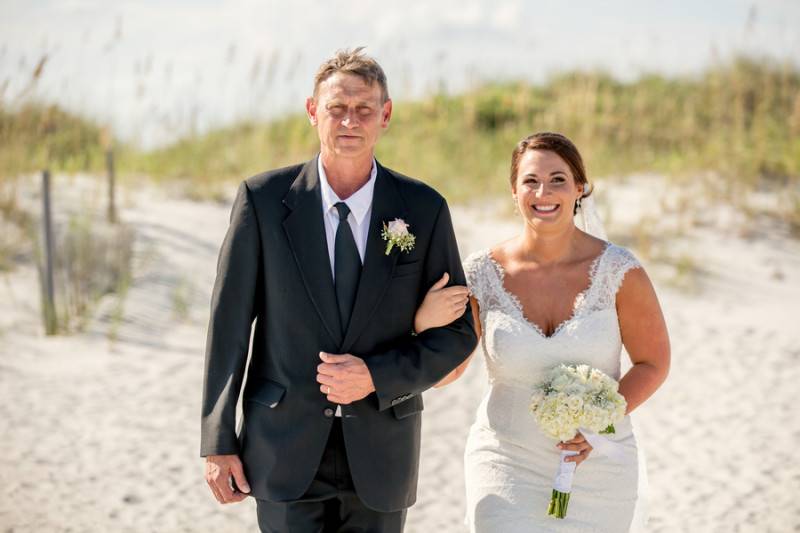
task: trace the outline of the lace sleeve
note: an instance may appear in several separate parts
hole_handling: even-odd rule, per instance
[[[610,250],[606,267],[607,275],[607,288],[610,297],[614,300],[626,274],[629,270],[643,267],[630,250],[613,244]]]
[[[589,309],[595,311],[615,307],[617,293],[627,272],[633,268],[640,268],[641,265],[631,252],[624,248],[611,244],[604,254],[597,268],[595,281],[593,283],[593,289],[588,296],[589,302],[585,305]]]
[[[489,284],[490,280],[487,276],[486,268],[488,250],[483,250],[472,254],[464,260],[463,266],[468,286],[472,294],[478,301],[481,307],[485,307],[487,298],[490,291]]]

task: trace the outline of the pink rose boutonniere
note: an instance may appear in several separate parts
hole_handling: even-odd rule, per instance
[[[381,234],[383,240],[387,242],[385,255],[389,255],[393,247],[397,246],[402,252],[409,252],[414,248],[415,240],[415,235],[408,231],[409,225],[403,219],[397,218],[387,223],[383,223],[383,230]]]

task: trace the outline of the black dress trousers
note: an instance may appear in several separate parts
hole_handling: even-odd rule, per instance
[[[299,499],[289,502],[272,502],[265,500],[257,500],[257,515],[259,527],[262,532],[277,533],[402,533],[407,510],[384,513],[367,508],[356,495],[349,469],[341,426],[341,419],[336,418],[333,423],[331,432],[318,471],[307,492]]]

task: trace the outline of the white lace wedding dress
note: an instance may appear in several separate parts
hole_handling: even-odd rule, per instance
[[[483,336],[481,341],[485,355],[490,387],[478,410],[476,420],[470,431],[465,453],[465,477],[467,493],[467,520],[472,531],[481,533],[580,532],[621,532],[639,528],[644,520],[641,481],[644,472],[629,416],[615,426],[616,434],[608,436],[625,448],[625,463],[619,463],[594,453],[576,469],[567,518],[558,520],[546,514],[560,454],[555,441],[541,433],[529,411],[532,387],[544,378],[546,372],[560,363],[584,363],[600,369],[615,379],[620,379],[621,338],[615,303],[617,292],[627,271],[641,266],[628,250],[609,243],[592,264],[589,287],[576,297],[571,317],[558,326],[551,336],[546,337],[540,328],[525,318],[519,300],[504,288],[502,267],[491,257],[489,250],[480,251],[467,258],[464,263],[468,284],[479,305]]]

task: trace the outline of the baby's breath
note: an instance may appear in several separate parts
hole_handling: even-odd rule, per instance
[[[403,252],[409,252],[414,248],[415,242],[415,235],[406,231],[403,233],[390,230],[389,225],[384,223],[381,235],[383,240],[387,242],[385,253],[387,256],[391,252],[392,248],[396,246]]]

